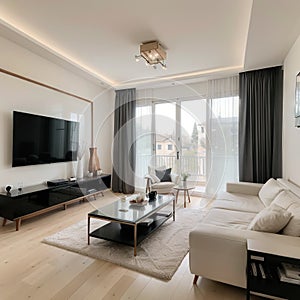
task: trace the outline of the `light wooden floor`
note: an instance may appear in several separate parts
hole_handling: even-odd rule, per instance
[[[107,190],[105,197],[80,204],[74,204],[66,210],[60,210],[29,220],[24,221],[19,232],[15,232],[15,225],[9,221],[5,227],[0,227],[0,299],[107,299],[179,299],[232,300],[245,299],[245,291],[237,288],[200,278],[196,286],[192,285],[193,275],[190,274],[187,255],[171,281],[165,282],[152,278],[104,261],[96,260],[41,243],[43,238],[59,231],[85,218],[89,212],[118,198]],[[207,200],[196,197],[191,197],[192,203],[186,207],[205,207]]]

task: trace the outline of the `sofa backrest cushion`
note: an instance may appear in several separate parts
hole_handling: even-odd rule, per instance
[[[283,229],[282,234],[291,236],[295,236],[299,237],[300,235],[300,198],[292,192],[287,190],[284,190],[277,195],[275,199],[272,203],[271,206],[273,205],[277,205],[283,208],[292,214],[292,217],[285,227]]]
[[[282,191],[277,195],[272,203],[273,204],[275,204],[287,210],[292,204],[297,203],[300,205],[300,198],[299,198],[291,192],[287,190],[283,190],[285,191]]]
[[[282,233],[285,235],[294,236],[300,237],[300,203],[295,202],[288,207],[287,211],[291,213],[292,215],[292,217],[288,223],[284,228]]]
[[[262,186],[262,187],[260,190],[258,195],[260,199],[266,207],[270,205],[277,195],[283,190],[284,190],[284,186],[283,186],[276,181],[275,179],[271,178]]]
[[[258,231],[260,231],[272,233],[277,233],[285,227],[286,225],[290,220],[292,216],[292,213],[279,206],[275,204],[273,204],[265,208],[256,215],[249,225],[248,229]]]

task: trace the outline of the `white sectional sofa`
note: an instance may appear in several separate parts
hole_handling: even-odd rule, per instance
[[[189,259],[191,273],[195,275],[194,282],[195,284],[199,276],[236,286],[246,288],[247,239],[257,239],[262,240],[269,244],[273,243],[277,244],[282,242],[286,247],[293,246],[298,246],[300,252],[300,188],[288,181],[283,179],[271,179],[265,185],[250,183],[228,183],[226,192],[218,194],[205,218],[197,228],[190,232],[189,241],[190,246]],[[275,218],[268,213],[275,214]]]

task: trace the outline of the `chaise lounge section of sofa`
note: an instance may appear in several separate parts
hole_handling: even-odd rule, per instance
[[[265,185],[252,183],[228,183],[226,192],[219,193],[214,201],[207,215],[198,227],[191,232],[189,238],[190,250],[189,255],[190,269],[191,273],[195,275],[194,282],[195,284],[199,276],[239,287],[246,288],[247,239],[258,239],[270,244],[275,244],[282,243],[288,247],[298,246],[300,250],[300,188],[287,180],[281,179],[276,180],[270,179]],[[279,225],[276,219],[270,219],[272,224],[266,224],[264,217],[274,206],[277,210],[274,212],[278,215],[284,214],[286,218]]]

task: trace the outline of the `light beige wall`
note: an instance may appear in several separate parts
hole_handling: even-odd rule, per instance
[[[283,116],[283,177],[289,179],[299,185],[300,185],[300,128],[296,128],[294,125],[295,120],[294,117],[295,92],[296,76],[300,71],[300,35],[294,45],[289,52],[284,62],[284,80],[283,107],[284,111]]]
[[[100,166],[102,170],[106,173],[111,173],[112,163],[112,154],[113,132],[114,108],[115,97],[115,93],[114,89],[111,89],[100,92],[94,99],[94,137],[95,145],[98,150],[98,154],[100,161]]]
[[[75,174],[76,168],[76,163],[72,162],[12,168],[12,111],[15,110],[72,120],[80,121],[80,139],[86,141],[88,148],[91,144],[90,129],[90,104],[74,98],[4,74],[0,73],[0,154],[0,189],[7,184],[17,185],[18,182],[23,182],[24,186],[40,183],[50,179],[65,178]],[[95,101],[95,109],[94,124],[98,125],[111,114],[113,108],[112,91],[106,91],[101,87],[43,58],[4,38],[0,37],[1,53],[0,58],[0,67],[10,71],[75,94]],[[111,152],[112,134],[105,132],[101,132],[95,141],[95,145],[101,149],[100,158],[105,162],[102,166],[105,171],[110,172],[111,166]],[[112,126],[112,121],[109,117],[106,123],[109,132]],[[88,153],[84,158],[84,170],[87,171]]]

